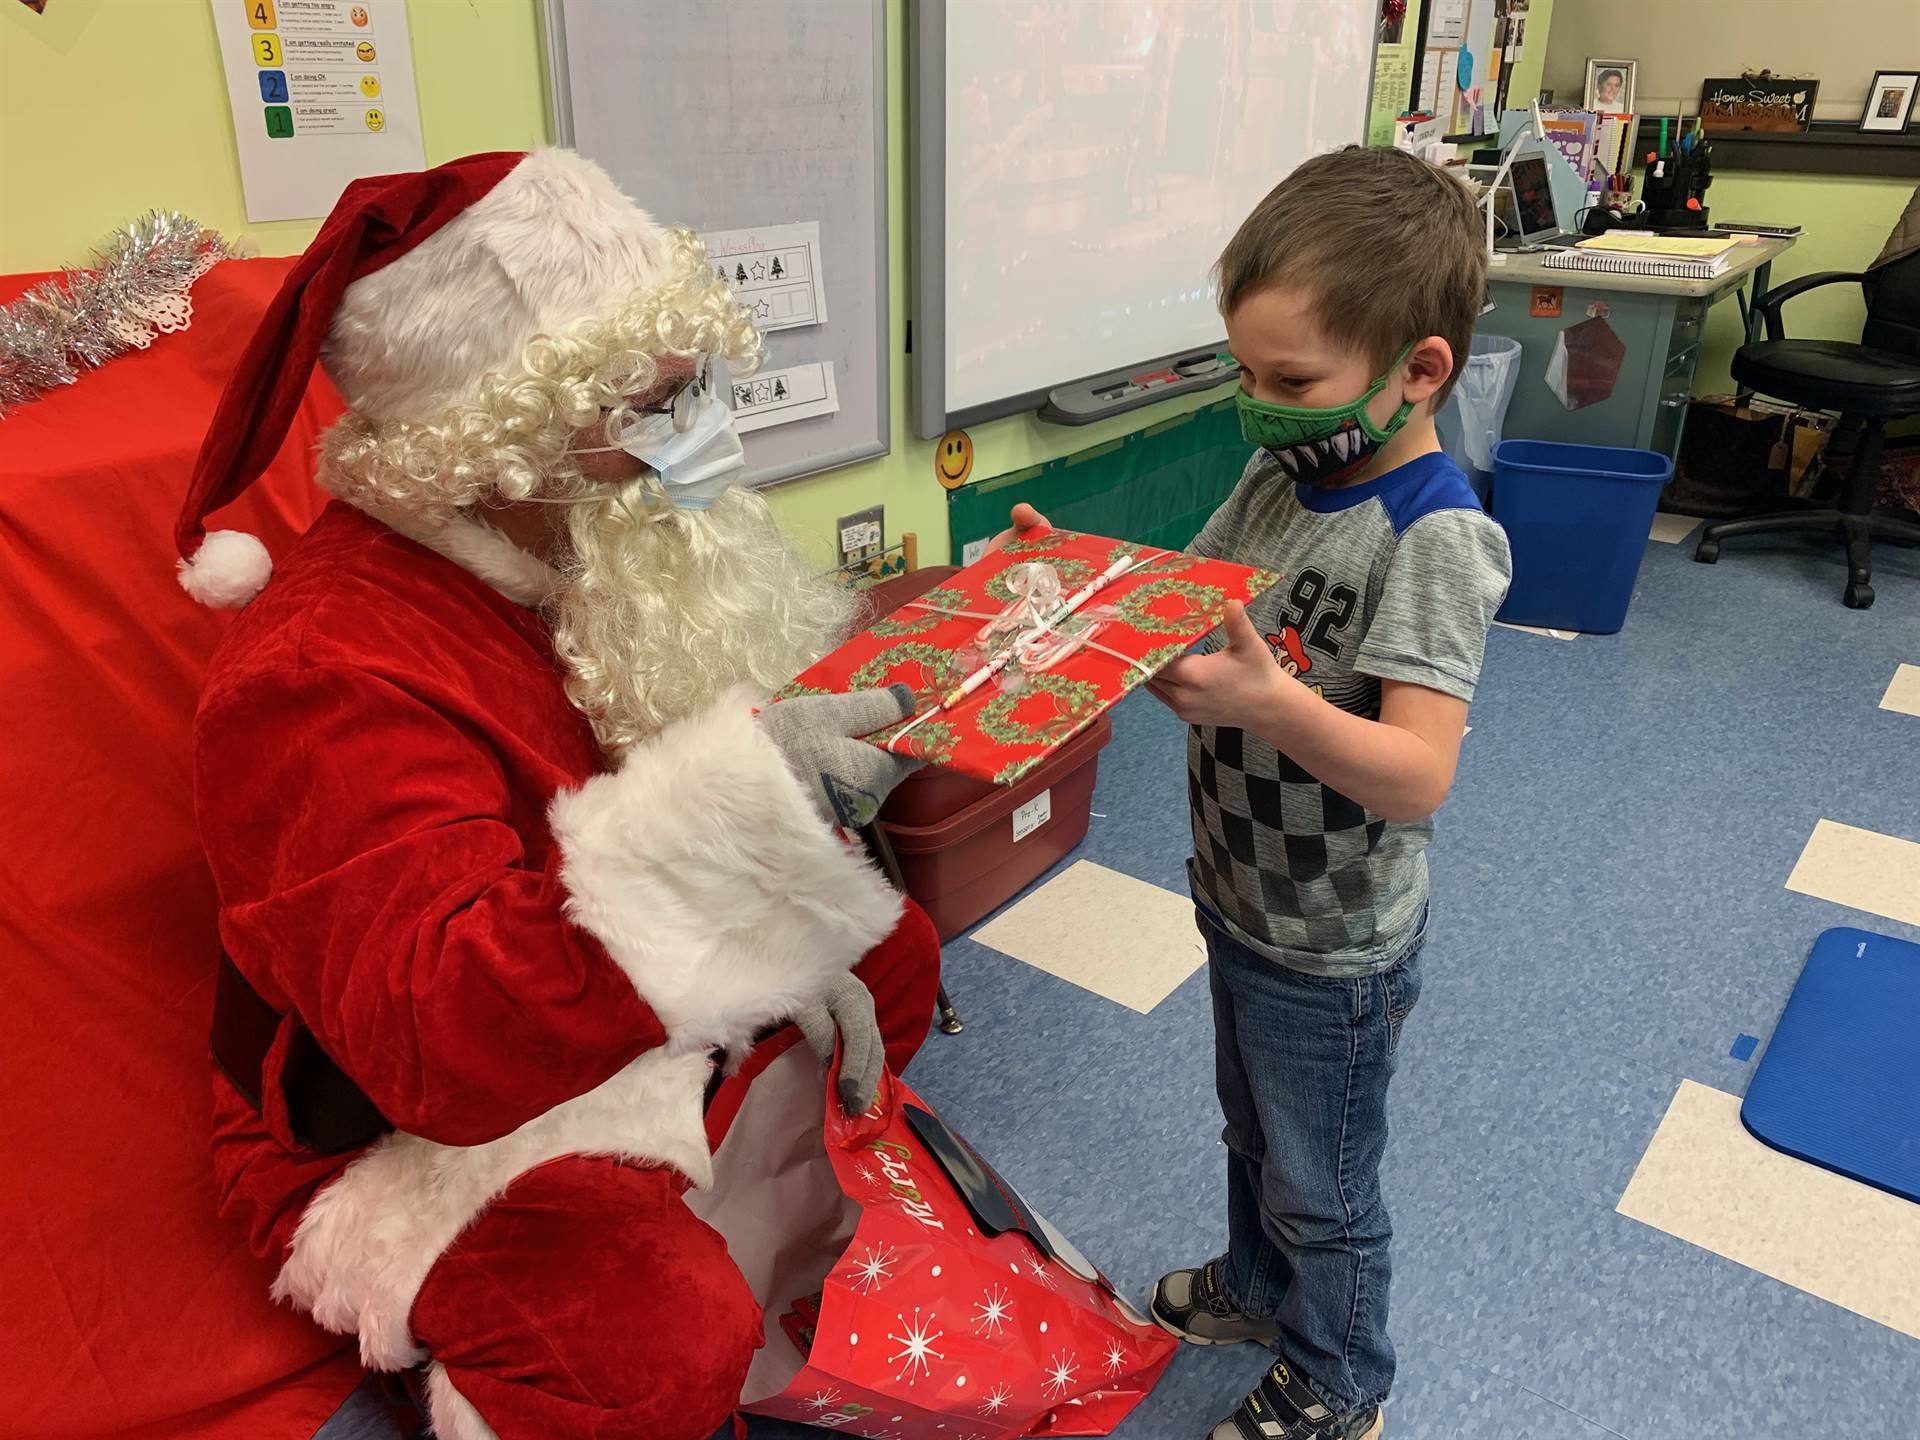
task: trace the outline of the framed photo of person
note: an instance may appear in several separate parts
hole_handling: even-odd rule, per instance
[[[1907,128],[1914,105],[1916,90],[1920,88],[1920,69],[1903,71],[1876,71],[1858,129],[1864,133],[1903,133]]]
[[[1583,109],[1603,113],[1633,113],[1636,60],[1598,59],[1591,58],[1587,61],[1586,82]]]

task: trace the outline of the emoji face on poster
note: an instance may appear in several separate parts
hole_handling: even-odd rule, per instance
[[[349,12],[349,18],[352,24],[357,27],[366,27],[369,22],[369,13],[364,5],[354,5]]]
[[[377,98],[381,92],[381,87],[378,75],[369,73],[360,77],[358,84],[360,92],[364,97],[371,99]]]
[[[973,466],[974,454],[971,438],[963,429],[947,432],[937,444],[935,454],[936,477],[945,489],[957,489],[968,481]]]
[[[385,125],[384,113],[379,108],[370,108],[365,113],[365,123],[368,130],[375,133],[383,132]]]
[[[376,51],[372,43],[368,41],[361,41],[356,45],[355,52],[356,58],[365,63],[370,63],[375,59]]]

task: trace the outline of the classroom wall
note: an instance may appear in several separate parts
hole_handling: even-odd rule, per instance
[[[1858,121],[1875,67],[1920,63],[1920,4],[1912,0],[1684,0],[1560,0],[1547,47],[1542,85],[1555,91],[1558,103],[1580,103],[1588,57],[1637,59],[1636,106],[1641,113],[1696,113],[1703,78],[1763,69],[1820,79],[1815,118]],[[1718,169],[1707,197],[1712,215],[1720,219],[1796,223],[1806,228],[1798,244],[1773,267],[1774,283],[1822,270],[1859,270],[1872,261],[1914,189],[1913,179],[1745,171]],[[1785,312],[1792,335],[1857,340],[1865,311],[1857,288],[1835,286],[1794,301]],[[1736,305],[1725,304],[1710,312],[1694,393],[1724,394],[1733,388],[1728,367],[1742,336]]]
[[[1780,75],[1817,78],[1820,83],[1814,118],[1858,121],[1875,67],[1920,64],[1920,5],[1911,0],[1674,0],[1562,0],[1548,42],[1543,85],[1555,91],[1557,103],[1579,103],[1584,93],[1586,58],[1637,59],[1636,106],[1643,113],[1696,112],[1703,78],[1769,69]]]
[[[247,223],[211,15],[205,0],[54,0],[43,16],[0,0],[0,262],[0,274],[80,262],[100,235],[148,208],[177,208],[230,236],[246,234],[263,254],[294,254],[309,241],[319,222]],[[939,563],[947,553],[947,496],[933,478],[933,443],[914,439],[908,409],[911,382],[904,350],[908,307],[906,21],[903,0],[888,0],[889,214],[892,338],[892,454],[780,487],[769,496],[784,526],[826,565],[831,561],[835,519],[877,502],[886,505],[889,539],[911,529],[920,536],[922,563]],[[484,150],[521,148],[547,138],[536,0],[407,0],[427,163]],[[1044,426],[1030,416],[1002,419],[974,429],[976,479],[1009,473],[1152,425],[1217,397],[1209,391],[1078,429]]]

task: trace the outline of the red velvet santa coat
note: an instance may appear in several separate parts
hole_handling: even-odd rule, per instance
[[[245,1218],[257,1250],[287,1257],[275,1289],[334,1331],[358,1334],[367,1364],[394,1369],[422,1359],[407,1322],[423,1277],[452,1239],[515,1175],[556,1156],[589,1151],[667,1165],[699,1185],[712,1165],[701,1112],[711,1052],[788,1015],[890,933],[903,908],[882,877],[831,834],[738,695],[661,733],[608,773],[585,719],[567,702],[547,632],[530,605],[549,582],[544,567],[479,526],[463,526],[427,548],[335,503],[283,563],[272,585],[239,616],[214,659],[197,720],[195,782],[202,836],[221,899],[220,935],[236,966],[271,1005],[299,1017],[398,1129],[357,1155],[319,1158],[294,1143],[276,1096],[287,1028],[268,1059],[266,1114],[257,1115],[217,1071],[215,1157],[228,1213]]]

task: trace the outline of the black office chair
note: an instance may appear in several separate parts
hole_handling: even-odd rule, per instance
[[[1829,467],[1852,455],[1836,509],[1807,508],[1716,523],[1705,528],[1694,557],[1702,563],[1715,563],[1723,538],[1783,532],[1830,532],[1845,545],[1849,571],[1843,602],[1851,608],[1867,609],[1875,597],[1870,581],[1870,543],[1875,538],[1920,545],[1920,524],[1871,514],[1878,483],[1886,422],[1920,413],[1920,252],[1862,273],[1820,271],[1772,288],[1754,302],[1766,321],[1767,340],[1743,344],[1732,360],[1732,377],[1742,387],[1808,407],[1839,412],[1841,418],[1828,445]],[[1860,342],[1786,339],[1780,311],[1786,301],[1818,287],[1841,282],[1861,284],[1869,311]]]

